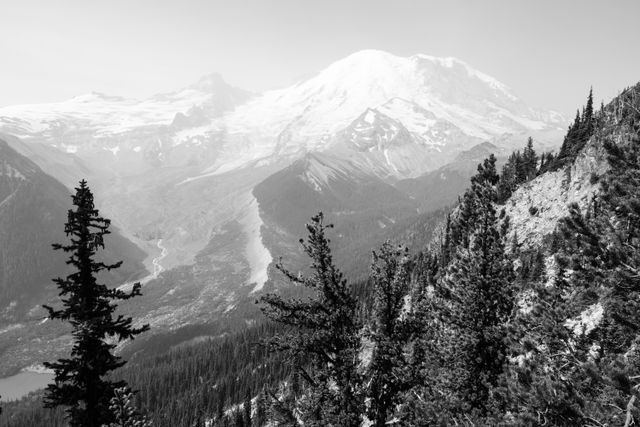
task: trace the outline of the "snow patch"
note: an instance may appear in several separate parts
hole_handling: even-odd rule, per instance
[[[261,234],[261,229],[263,222],[259,213],[259,204],[253,195],[246,209],[246,215],[239,220],[244,232],[248,239],[245,249],[245,255],[250,267],[250,275],[248,283],[255,283],[252,293],[261,290],[268,279],[268,267],[271,263],[273,259],[269,251],[263,244]]]
[[[394,172],[399,173],[398,169],[397,168],[391,161],[389,155],[389,151],[388,149],[384,149],[383,151],[384,157],[386,161],[387,165],[389,165],[392,169]]]

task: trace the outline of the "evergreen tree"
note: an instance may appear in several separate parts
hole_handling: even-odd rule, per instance
[[[302,406],[286,387],[282,387],[281,390],[280,397],[270,391],[269,394],[269,409],[267,417],[268,422],[279,426],[298,427],[300,424],[296,415],[301,413],[298,406]],[[308,414],[300,414],[308,419],[310,418]],[[311,410],[312,413],[314,411],[310,408],[302,408]],[[315,411],[319,411],[318,407]],[[311,422],[312,426],[315,423]]]
[[[583,133],[583,138],[588,139],[593,133],[595,129],[595,123],[593,103],[593,90],[594,89],[590,88],[589,94],[582,118],[581,119],[582,126],[581,130]]]
[[[291,327],[291,333],[280,336],[270,342],[275,349],[286,352],[295,360],[304,360],[308,363],[298,367],[302,377],[308,386],[307,401],[301,410],[306,425],[345,426],[360,426],[363,409],[360,374],[358,370],[358,355],[360,347],[358,308],[350,287],[334,263],[325,230],[333,226],[324,224],[324,216],[320,213],[313,217],[307,227],[308,235],[307,242],[301,241],[304,251],[312,261],[311,267],[313,274],[309,277],[294,274],[280,264],[276,267],[294,284],[301,285],[314,292],[314,296],[308,300],[285,299],[276,294],[268,294],[260,299],[265,305],[261,308],[269,319]]]
[[[151,427],[152,423],[139,413],[132,402],[133,398],[133,393],[126,388],[119,388],[114,390],[114,395],[110,401],[110,409],[114,416],[115,420],[108,425],[108,427]]]
[[[129,293],[97,283],[96,276],[99,272],[120,267],[121,262],[108,265],[93,259],[97,251],[104,246],[104,236],[109,233],[110,221],[99,216],[98,210],[94,206],[93,195],[83,179],[73,198],[74,210],[69,210],[65,231],[70,238],[70,244],[54,244],[53,248],[71,254],[67,262],[76,270],[64,279],[60,278],[54,280],[60,291],[63,309],[55,309],[46,305],[50,319],[66,320],[72,325],[73,346],[70,358],[44,363],[46,367],[55,371],[55,383],[48,385],[45,396],[45,407],[68,406],[66,412],[71,426],[93,427],[114,422],[114,416],[109,407],[116,389],[126,387],[125,381],[113,381],[108,374],[126,363],[113,353],[118,341],[132,338],[149,329],[148,325],[138,328],[133,327],[132,318],[121,315],[113,316],[118,306],[112,301],[129,299],[140,294],[140,284],[135,284]]]
[[[527,181],[527,175],[528,169],[523,156],[519,150],[515,154],[515,181],[516,185],[522,184]]]
[[[266,405],[264,391],[261,391],[258,395],[256,402],[255,427],[261,427],[265,424],[266,420]]]
[[[234,426],[237,427],[246,427],[245,424],[242,410],[239,409],[234,411]]]
[[[571,302],[571,288],[567,278],[566,267],[561,258],[557,258],[556,271],[550,286],[542,281],[532,285],[533,293],[527,309],[519,311],[518,316],[510,335],[515,360],[510,366],[512,377],[509,384],[513,418],[514,423],[524,425],[540,425],[567,426],[582,425],[586,421],[584,411],[585,397],[581,394],[577,380],[588,377],[582,367],[582,362],[585,358],[584,341],[581,337],[575,337],[566,320],[576,316],[576,311]]]
[[[252,423],[252,411],[251,396],[249,392],[247,392],[247,396],[245,398],[243,406],[243,414],[244,426],[247,427],[251,427]]]
[[[446,425],[450,420],[448,393],[446,389],[446,381],[442,381],[442,373],[446,371],[448,361],[443,358],[443,325],[438,316],[443,300],[435,295],[433,291],[440,277],[443,267],[434,251],[429,251],[418,258],[414,272],[416,281],[411,297],[411,304],[407,319],[411,332],[411,347],[405,369],[413,383],[411,388],[402,394],[399,418],[400,425],[416,427],[421,426]]]
[[[368,369],[368,388],[367,392],[369,399],[368,417],[376,427],[381,427],[385,425],[397,406],[403,393],[411,388],[415,381],[409,368],[407,349],[411,336],[411,332],[403,310],[410,284],[410,269],[407,249],[400,247],[394,248],[388,240],[382,246],[379,251],[373,253],[373,262],[371,268],[371,276],[374,288],[373,321],[372,330],[369,337],[373,345],[372,359]]]
[[[512,193],[517,187],[518,183],[516,179],[516,164],[518,163],[516,157],[518,153],[512,153],[503,166],[501,171],[500,178],[497,189],[497,201],[502,204],[510,197]]]
[[[225,415],[224,410],[224,399],[219,399],[218,402],[216,409],[216,417],[215,417],[218,422],[221,422]]]
[[[442,236],[442,242],[440,248],[440,265],[445,266],[449,263],[451,256],[451,251],[453,243],[452,240],[452,223],[451,214],[449,213],[446,218],[445,227],[444,232]],[[427,252],[427,257],[431,253]],[[420,254],[423,256],[426,254]]]
[[[547,171],[551,170],[552,166],[555,161],[555,157],[553,153],[549,152],[541,154],[541,157],[539,170],[538,170],[537,174],[540,175]]]
[[[472,181],[472,188],[475,217],[474,226],[470,230],[469,245],[460,247],[448,268],[447,273],[435,288],[442,304],[441,314],[444,334],[443,341],[447,369],[445,383],[452,392],[450,400],[453,413],[458,415],[485,417],[501,409],[500,390],[507,363],[508,349],[504,339],[508,330],[509,322],[514,310],[514,277],[512,263],[506,255],[498,218],[494,206],[496,198],[495,158],[489,158]]]
[[[554,161],[554,164],[550,166],[549,170],[555,170],[573,162],[581,150],[594,133],[596,126],[596,122],[593,109],[593,97],[592,90],[590,90],[587,101],[587,105],[583,109],[582,115],[578,109],[573,123],[569,127],[558,155]]]
[[[495,187],[498,183],[500,178],[496,171],[496,157],[492,154],[479,165],[478,164],[477,172],[471,179],[471,188],[466,191],[459,206],[455,220],[451,225],[451,235],[450,244],[451,248],[460,247],[468,248],[470,241],[470,237],[479,217],[479,213],[482,209],[479,205],[480,201],[485,200],[495,204],[498,200],[498,196]],[[489,187],[492,191],[486,191]]]
[[[529,137],[525,148],[522,155],[524,182],[528,181],[536,177],[537,170],[538,157],[533,147],[533,139]]]
[[[605,137],[604,144],[611,167],[601,180],[602,190],[583,211],[576,203],[570,206],[569,215],[561,221],[559,228],[563,244],[558,246],[558,271],[553,287],[540,287],[536,292],[538,300],[529,314],[521,317],[525,324],[520,355],[527,355],[515,372],[518,403],[517,416],[534,423],[568,426],[575,425],[633,425],[640,416],[636,402],[638,398],[640,363],[640,243],[640,137],[634,118],[640,118],[637,100],[624,117],[627,123],[617,123],[618,128],[629,125],[626,132],[630,140]],[[582,118],[589,121],[590,109],[586,107]]]

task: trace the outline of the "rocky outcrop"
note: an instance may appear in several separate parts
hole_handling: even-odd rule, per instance
[[[511,221],[509,243],[515,239],[522,248],[531,248],[538,247],[546,236],[554,231],[559,220],[568,214],[568,204],[577,203],[582,209],[586,208],[592,198],[599,190],[598,178],[609,169],[605,153],[600,140],[594,137],[589,142],[573,164],[557,171],[546,173],[523,185],[515,191],[505,205],[505,210]]]

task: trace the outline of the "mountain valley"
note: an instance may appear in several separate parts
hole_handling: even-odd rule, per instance
[[[420,241],[426,242],[435,228],[435,218],[464,191],[479,162],[492,152],[501,160],[532,136],[539,152],[559,147],[568,121],[558,113],[533,109],[517,98],[508,87],[457,59],[418,55],[403,58],[372,49],[350,55],[314,75],[287,88],[256,94],[229,86],[216,73],[178,91],[157,95],[141,101],[96,93],[78,96],[62,103],[0,107],[0,128],[10,146],[71,189],[80,178],[88,179],[102,214],[111,219],[124,236],[146,254],[143,267],[139,262],[130,277],[146,278],[141,299],[124,306],[135,311],[138,323],[149,322],[155,333],[173,332],[194,324],[208,324],[226,318],[252,319],[258,313],[253,304],[258,294],[285,286],[274,265],[282,256],[294,270],[307,268],[296,244],[310,216],[321,210],[336,224],[336,249],[348,278],[365,278],[372,246],[420,223],[428,224]],[[52,344],[62,335],[33,323],[26,338],[28,345],[19,344],[25,357],[1,367],[4,374],[40,362],[41,352],[33,351],[45,337]],[[0,337],[4,349],[16,336],[4,332]],[[0,327],[11,331],[18,323],[4,320]],[[62,232],[62,218],[46,227]],[[0,190],[11,191],[9,183]]]

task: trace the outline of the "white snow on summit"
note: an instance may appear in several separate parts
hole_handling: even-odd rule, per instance
[[[155,96],[145,100],[136,100],[93,93],[55,104],[26,105],[0,108],[0,130],[27,139],[47,142],[82,156],[84,150],[108,149],[120,158],[150,151],[149,158],[159,162],[168,161],[172,150],[185,146],[209,147],[216,151],[215,159],[202,168],[206,176],[221,174],[262,162],[300,158],[305,153],[330,149],[337,135],[365,112],[375,110],[402,126],[423,151],[454,152],[476,143],[507,135],[518,135],[535,131],[564,130],[566,123],[557,113],[531,109],[516,97],[506,85],[455,58],[440,58],[424,55],[401,57],[379,50],[364,50],[337,61],[310,78],[283,89],[268,91],[256,97],[227,85],[218,74],[213,74],[179,91]],[[394,131],[391,127],[381,128],[390,138]],[[404,147],[404,157],[417,153]],[[374,120],[375,116],[369,115],[364,120]],[[389,157],[395,156],[390,148]]]
[[[219,163],[245,158],[253,160],[273,154],[291,145],[301,152],[324,150],[331,136],[348,126],[353,120],[369,109],[375,109],[400,122],[409,130],[435,145],[445,145],[450,136],[446,131],[480,139],[490,139],[499,135],[549,128],[564,128],[564,122],[543,119],[557,117],[550,113],[536,111],[526,106],[503,84],[459,60],[451,58],[437,58],[424,55],[401,57],[377,50],[364,50],[338,61],[311,78],[284,89],[269,91],[228,113],[217,121],[219,128],[222,122],[230,135],[246,135],[242,144],[229,144],[228,156],[220,157]]]

